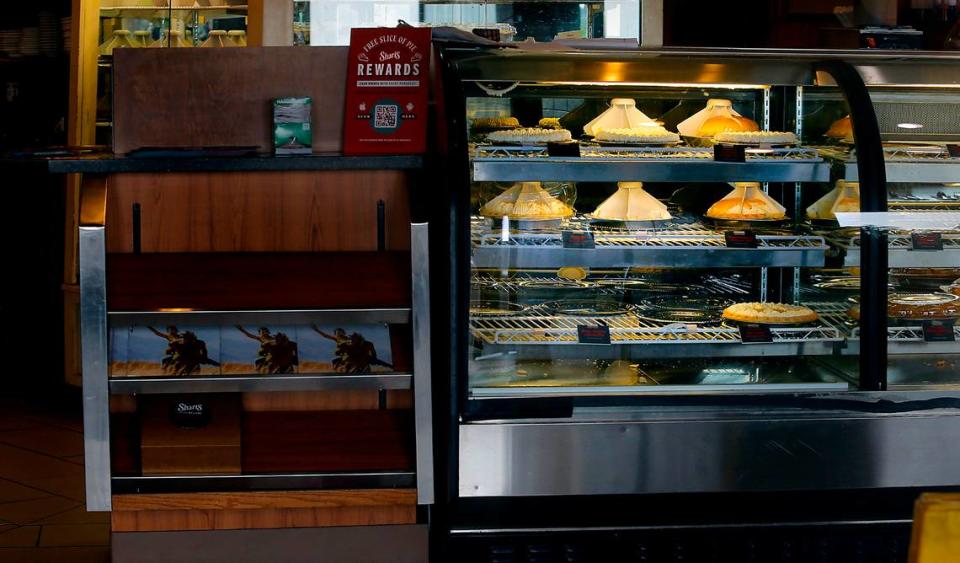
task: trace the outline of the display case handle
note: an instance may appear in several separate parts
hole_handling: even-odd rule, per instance
[[[864,391],[881,391],[887,388],[887,255],[886,236],[874,227],[861,230],[861,263],[860,284],[861,290],[860,389]],[[886,170],[881,136],[875,110],[868,89],[856,68],[843,60],[826,60],[815,63],[815,70],[829,74],[836,83],[848,104],[853,125],[861,199],[860,208],[862,212],[887,212]]]
[[[411,228],[412,317],[414,414],[415,422],[417,492],[418,504],[423,505],[433,504],[435,499],[434,480],[432,392],[432,380],[430,339],[429,230],[428,223],[412,223]]]

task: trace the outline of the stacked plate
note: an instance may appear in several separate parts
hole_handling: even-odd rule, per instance
[[[69,52],[71,44],[71,25],[72,21],[70,16],[59,19],[62,33],[62,44],[64,52]]]
[[[48,11],[43,11],[38,14],[39,35],[38,38],[40,52],[44,55],[50,57],[56,56],[58,49],[61,32],[59,28],[60,26],[56,13]]]
[[[18,56],[20,51],[20,45],[21,29],[8,29],[6,30],[0,30],[0,52],[9,56]]]
[[[40,31],[39,27],[26,27],[22,29],[22,33],[20,39],[20,54],[24,56],[38,56],[40,53]]]

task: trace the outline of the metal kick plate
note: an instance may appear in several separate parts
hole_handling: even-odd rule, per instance
[[[767,416],[736,420],[687,418],[621,422],[554,422],[462,424],[459,429],[459,495],[463,497],[539,496],[714,492],[957,486],[960,482],[960,449],[942,447],[960,433],[960,415],[935,413],[924,415],[912,414],[900,416],[850,416],[795,418]]]

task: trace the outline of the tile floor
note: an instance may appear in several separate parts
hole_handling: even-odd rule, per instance
[[[108,563],[110,559],[109,513],[86,513],[84,504],[82,418],[80,412],[79,395],[50,402],[40,402],[22,397],[0,397],[0,563],[30,562]]]

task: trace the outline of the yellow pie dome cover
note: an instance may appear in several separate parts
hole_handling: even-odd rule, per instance
[[[785,218],[785,208],[763,191],[759,183],[753,182],[733,183],[734,188],[729,194],[711,206],[705,216],[715,219],[730,220],[776,220]]]
[[[505,216],[515,220],[549,220],[566,218],[574,215],[574,209],[560,200],[552,196],[542,188],[540,182],[523,182],[515,185],[488,202],[480,208],[480,216],[500,218]]]
[[[859,183],[838,180],[834,188],[824,196],[807,208],[807,215],[809,219],[830,220],[836,219],[836,212],[858,212],[860,208],[860,196]]]

